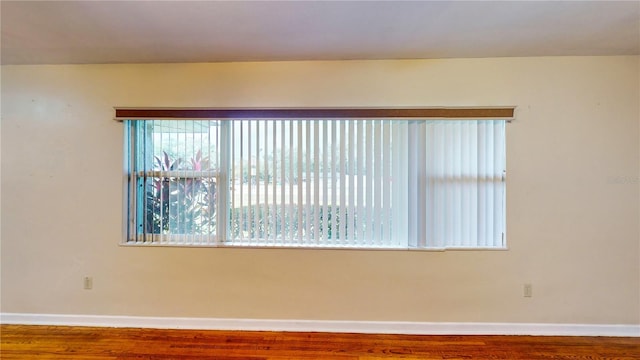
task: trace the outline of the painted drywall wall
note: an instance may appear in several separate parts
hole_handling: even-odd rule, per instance
[[[555,57],[533,58],[132,65],[2,66],[2,187],[1,312],[30,313],[278,319],[626,324],[640,324],[639,148],[639,57]],[[508,126],[507,251],[364,251],[190,248],[122,247],[122,124],[112,120],[115,106],[185,107],[426,106],[493,106],[517,105],[517,120]],[[95,288],[83,291],[83,276],[93,276]],[[523,298],[523,283],[533,284],[533,298]]]

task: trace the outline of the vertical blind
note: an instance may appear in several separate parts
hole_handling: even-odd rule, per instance
[[[227,119],[223,120],[126,120],[127,151],[128,242],[138,244],[260,246],[354,248],[501,248],[505,246],[505,120],[399,120],[377,119]]]
[[[422,186],[424,193],[424,221],[418,223],[425,242],[423,246],[432,248],[459,247],[504,247],[505,215],[505,132],[504,122],[496,121],[430,121],[420,125],[418,132],[423,137],[425,178]]]
[[[398,246],[400,240],[393,234],[394,224],[392,194],[392,136],[403,127],[392,127],[389,120],[238,120],[230,123],[230,142],[231,158],[229,171],[231,188],[229,192],[230,226],[226,241],[232,244],[261,245],[358,247],[387,247]]]

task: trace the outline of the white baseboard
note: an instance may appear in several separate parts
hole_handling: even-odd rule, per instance
[[[554,336],[609,336],[640,337],[640,325],[594,324],[558,324],[536,323],[473,323],[427,322],[367,321],[301,320],[239,319],[205,318],[148,317],[124,316],[45,314],[0,313],[0,323],[5,324],[76,326],[119,327],[171,329],[263,331],[314,332],[357,333],[445,335],[521,335]]]

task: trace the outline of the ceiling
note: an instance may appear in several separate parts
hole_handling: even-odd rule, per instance
[[[394,1],[77,1],[4,1],[0,2],[1,24],[1,64],[136,63],[306,60],[439,58],[578,55],[640,55],[640,1]]]

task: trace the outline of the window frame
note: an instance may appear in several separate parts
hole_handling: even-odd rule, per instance
[[[242,119],[257,120],[299,119],[303,120],[326,119],[343,119],[347,120],[360,119],[421,120],[504,120],[508,123],[514,120],[515,106],[507,107],[457,107],[417,108],[139,108],[115,107],[115,121],[154,120],[216,120],[223,124],[230,120]],[[135,224],[135,218],[128,215],[131,208],[131,201],[125,200],[123,205],[124,215],[124,227],[121,245],[130,246],[210,247],[259,248],[333,249],[386,250],[506,250],[505,234],[503,232],[503,247],[457,247],[435,248],[415,246],[401,247],[331,246],[314,246],[310,244],[299,244],[247,245],[224,241],[226,237],[227,225],[216,228],[215,242],[186,242],[180,240],[188,238],[192,240],[199,236],[211,239],[211,235],[194,235],[172,234],[170,238],[179,239],[169,243],[161,243],[154,241],[141,243],[129,240],[129,228]],[[223,171],[216,171],[214,176],[218,184],[226,185],[217,192],[218,196],[222,195],[222,199],[218,198],[218,204],[225,204],[228,190],[228,175]],[[130,184],[128,170],[125,166],[123,184],[125,199],[137,199],[129,193],[136,190]],[[125,137],[129,140],[125,141],[125,154],[129,154],[130,158],[134,156],[128,145],[132,137],[129,127],[125,126]],[[218,211],[217,220],[218,224],[226,224],[228,217],[227,211]],[[179,170],[174,172],[184,175],[191,174],[193,178],[200,177],[195,175],[196,171]],[[223,156],[222,166],[228,172],[230,156]],[[212,172],[205,171],[206,178],[211,178]],[[159,234],[146,234],[153,239]],[[222,142],[227,141],[227,136],[221,136]],[[147,176],[157,171],[146,171]],[[228,146],[221,142],[220,147]],[[409,238],[408,245],[413,242]]]

